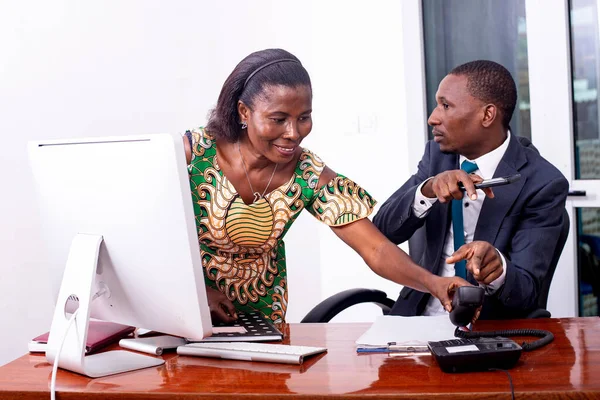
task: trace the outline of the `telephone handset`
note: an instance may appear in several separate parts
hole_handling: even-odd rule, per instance
[[[552,333],[544,330],[526,329],[507,330],[484,332],[463,331],[459,328],[469,325],[474,317],[476,312],[483,304],[485,292],[483,288],[474,286],[464,286],[458,288],[452,300],[452,310],[450,314],[450,319],[457,327],[454,334],[458,339],[434,342],[428,342],[428,347],[443,371],[448,372],[482,371],[494,369],[508,369],[513,367],[519,359],[522,351],[530,351],[550,343],[554,337]],[[542,338],[534,342],[518,344],[506,336],[534,336]]]
[[[452,299],[452,309],[449,315],[451,321],[455,326],[460,327],[466,326],[472,322],[478,309],[483,305],[484,297],[485,293],[483,288],[476,286],[462,286],[457,289]]]

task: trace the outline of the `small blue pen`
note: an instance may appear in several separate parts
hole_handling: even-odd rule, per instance
[[[356,349],[357,351],[357,353],[387,353],[390,351],[388,347],[374,347],[368,348],[360,347]]]

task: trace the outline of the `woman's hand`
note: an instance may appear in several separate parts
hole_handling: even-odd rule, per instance
[[[429,292],[441,302],[445,310],[449,312],[452,310],[452,298],[458,287],[465,286],[472,286],[469,282],[459,277],[441,277],[433,275],[427,285]]]
[[[238,318],[236,310],[232,302],[221,292],[206,285],[207,298],[213,324],[219,322],[229,323],[234,322]]]

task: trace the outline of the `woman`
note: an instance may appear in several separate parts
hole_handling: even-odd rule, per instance
[[[258,310],[275,322],[284,322],[287,303],[286,261],[283,237],[303,208],[331,227],[337,236],[359,253],[374,272],[397,283],[431,293],[441,301],[446,309],[451,309],[449,293],[457,287],[469,284],[460,278],[443,278],[435,276],[412,262],[408,255],[385,238],[368,218],[376,202],[365,190],[347,178],[331,170],[314,154],[299,145],[311,131],[312,91],[309,75],[295,56],[281,49],[269,49],[250,54],[238,64],[223,85],[216,108],[212,111],[206,127],[186,132],[185,142],[198,232],[212,318],[231,323],[237,317],[236,310]]]

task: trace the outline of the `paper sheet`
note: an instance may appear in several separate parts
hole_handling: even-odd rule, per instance
[[[439,316],[417,316],[413,317],[391,316],[378,316],[372,325],[360,338],[356,340],[356,345],[361,347],[376,346],[385,346],[390,342],[395,342],[404,345],[427,345],[427,341],[437,341],[453,339],[455,327],[450,321],[448,315],[443,315]]]

